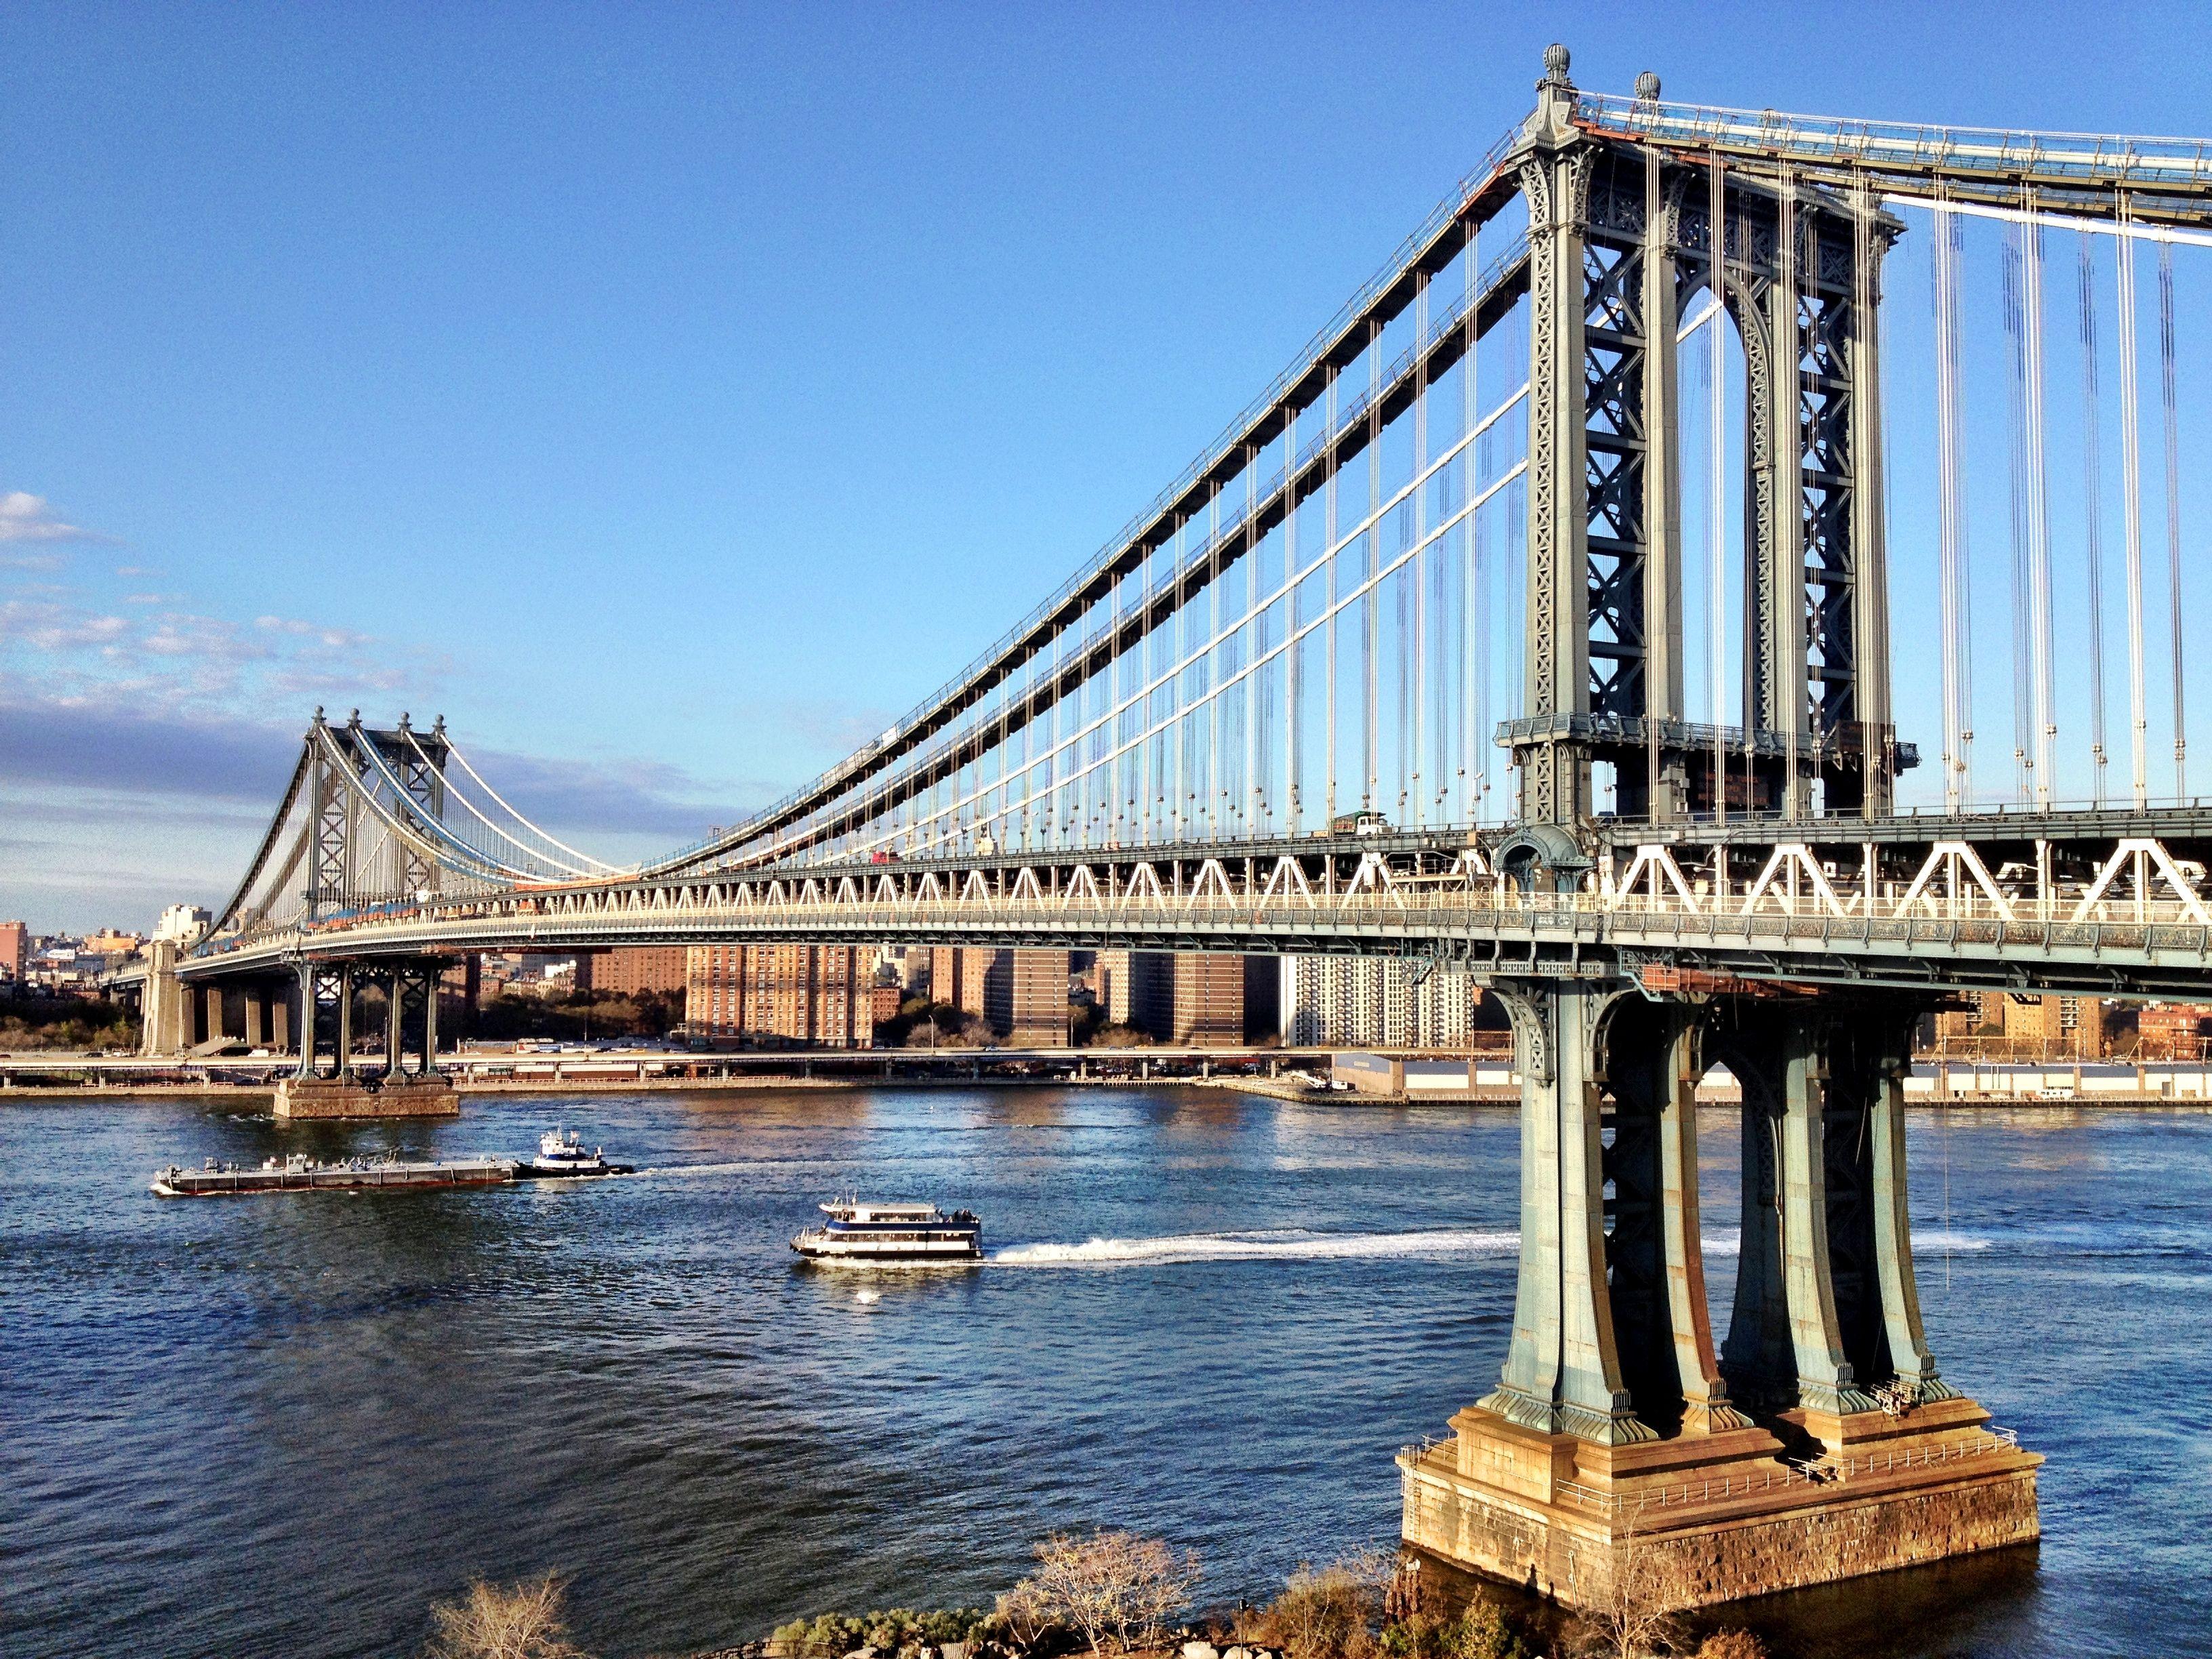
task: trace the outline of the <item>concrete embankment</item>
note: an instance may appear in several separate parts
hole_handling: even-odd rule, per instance
[[[890,1051],[704,1057],[668,1061],[612,1061],[600,1057],[463,1058],[441,1068],[461,1096],[538,1097],[899,1089],[1210,1087],[1318,1107],[1518,1104],[1519,1085],[1507,1057],[1495,1053],[1456,1057],[1377,1052],[1129,1050],[1040,1052],[984,1050],[958,1056]],[[1980,1063],[1922,1060],[1904,1083],[1908,1107],[2133,1109],[2159,1106],[2212,1109],[2212,1066],[2183,1062]],[[181,1097],[269,1103],[288,1062],[151,1062],[46,1055],[0,1060],[0,1102]],[[1703,1107],[1735,1106],[1742,1097],[1733,1078],[1717,1068],[1700,1080],[1696,1097]]]

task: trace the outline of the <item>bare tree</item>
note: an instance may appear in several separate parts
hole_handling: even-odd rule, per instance
[[[428,1659],[584,1659],[583,1651],[568,1641],[565,1617],[565,1582],[550,1573],[542,1579],[501,1588],[481,1578],[471,1581],[466,1595],[455,1601],[434,1604],[431,1611],[434,1633],[426,1650]]]
[[[1176,1553],[1165,1542],[1126,1532],[1101,1530],[1086,1538],[1057,1534],[1035,1547],[1039,1568],[1007,1595],[1021,1611],[1065,1622],[1083,1633],[1093,1654],[1152,1640],[1169,1617],[1187,1605],[1201,1574],[1195,1553]]]
[[[1026,1650],[1035,1645],[1054,1620],[1054,1613],[1036,1578],[1024,1578],[996,1598],[996,1611],[1018,1649]]]
[[[1583,1650],[1609,1659],[1648,1659],[1676,1652],[1683,1631],[1674,1611],[1684,1601],[1673,1563],[1665,1553],[1638,1539],[1633,1516],[1617,1538],[1613,1571],[1607,1593],[1589,1607],[1581,1618]]]
[[[1385,1613],[1398,1565],[1391,1553],[1368,1548],[1317,1569],[1304,1565],[1290,1577],[1285,1590],[1268,1608],[1269,1628],[1293,1659],[1357,1659],[1370,1648],[1374,1624]]]

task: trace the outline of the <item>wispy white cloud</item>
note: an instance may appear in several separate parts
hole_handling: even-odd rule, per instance
[[[125,637],[133,625],[128,617],[103,614],[52,599],[33,599],[0,601],[0,646],[15,642],[40,653],[69,653],[107,648]]]
[[[108,542],[112,538],[60,519],[46,498],[26,491],[15,490],[0,494],[0,543],[42,542]]]
[[[369,636],[353,630],[316,624],[301,620],[264,615],[255,619],[256,627],[265,631],[300,637],[319,639],[325,646],[336,649],[349,648],[366,644]]]

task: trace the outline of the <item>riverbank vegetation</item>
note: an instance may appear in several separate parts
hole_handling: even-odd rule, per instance
[[[106,999],[0,994],[0,1053],[118,1048],[136,1051],[141,1042],[139,1021],[121,1003]]]
[[[646,991],[632,994],[586,989],[544,997],[505,993],[486,997],[474,1013],[465,1018],[465,1036],[490,1042],[537,1037],[580,1042],[632,1036],[657,1038],[683,1027],[684,1018],[684,994]]]
[[[1569,1616],[1504,1590],[1480,1587],[1456,1600],[1425,1580],[1417,1563],[1385,1550],[1363,1551],[1321,1566],[1301,1565],[1268,1604],[1189,1616],[1201,1572],[1197,1555],[1126,1531],[1100,1531],[1085,1536],[1057,1534],[1035,1546],[1036,1568],[986,1608],[825,1613],[780,1626],[769,1638],[696,1659],[1772,1659],[1759,1638],[1741,1630],[1720,1630],[1694,1643],[1680,1620],[1657,1614],[1630,1588],[1607,1607]],[[435,1607],[427,1659],[587,1659],[568,1638],[562,1580],[551,1576],[505,1588],[476,1580],[460,1599]]]

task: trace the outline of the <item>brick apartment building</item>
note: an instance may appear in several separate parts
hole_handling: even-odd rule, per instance
[[[1941,1011],[1934,1020],[1939,1050],[1945,1052],[2057,1059],[2096,1059],[2106,1054],[2109,1044],[2106,1007],[2098,998],[2055,995],[2026,996],[1995,992],[1973,994],[1966,1007]]]
[[[606,993],[634,995],[642,992],[676,993],[686,991],[689,979],[689,951],[683,946],[623,947],[578,957],[577,987]]]
[[[983,1020],[1005,1042],[1018,1048],[1065,1048],[1070,1042],[1068,989],[1069,955],[1066,951],[939,947],[931,950],[930,998]]]
[[[866,948],[793,945],[693,946],[687,951],[686,1030],[695,1036],[763,1047],[868,1048],[874,1044],[874,951]]]
[[[2146,1060],[2201,1060],[2205,1055],[2205,1034],[2209,1020],[2212,1022],[2212,1008],[2193,1004],[2159,1004],[2142,1006],[2137,1012],[2137,1056]]]
[[[1279,957],[1222,952],[1175,953],[1118,951],[1097,953],[1094,993],[1110,1022],[1134,1027],[1160,1042],[1188,1046],[1237,1046],[1273,1034],[1279,1029]]]

